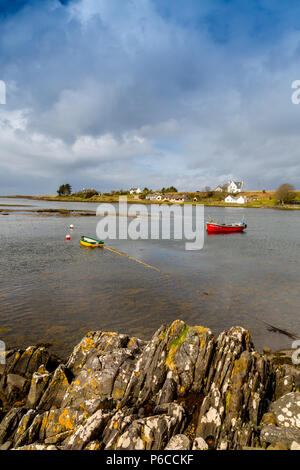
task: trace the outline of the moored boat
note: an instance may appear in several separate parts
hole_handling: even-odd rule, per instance
[[[102,240],[93,239],[93,238],[85,236],[82,236],[80,240],[80,244],[83,246],[88,247],[103,247],[104,243]]]
[[[210,220],[207,224],[207,232],[214,233],[229,233],[240,232],[244,231],[247,227],[247,225],[244,221],[234,224],[223,224],[215,223],[214,221]]]

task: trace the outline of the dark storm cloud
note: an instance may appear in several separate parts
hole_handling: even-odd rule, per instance
[[[271,188],[287,180],[299,187],[299,160],[298,156],[300,108],[291,103],[291,82],[299,77],[300,35],[300,6],[292,1],[289,9],[278,1],[239,2],[180,0],[89,0],[66,1],[47,0],[41,1],[15,2],[15,9],[8,7],[0,22],[0,78],[7,83],[7,105],[0,107],[0,143],[1,147],[0,174],[1,193],[27,192],[32,182],[31,192],[52,192],[66,178],[77,187],[90,185],[105,189],[137,185],[157,187],[174,184],[181,189],[199,189],[206,185],[217,185],[231,176],[244,179],[248,188],[257,187]]]

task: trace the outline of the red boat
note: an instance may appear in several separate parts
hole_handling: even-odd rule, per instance
[[[214,233],[229,233],[240,232],[244,231],[245,228],[247,228],[247,224],[244,222],[242,222],[234,224],[222,224],[216,223],[212,221],[208,221],[210,222],[207,222],[207,232]]]

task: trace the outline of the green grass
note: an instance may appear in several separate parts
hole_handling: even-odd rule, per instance
[[[179,347],[182,343],[184,343],[186,336],[189,330],[189,327],[186,327],[178,338],[175,338],[171,343],[167,358],[166,359],[166,365],[170,370],[174,370],[175,368],[174,358]]]

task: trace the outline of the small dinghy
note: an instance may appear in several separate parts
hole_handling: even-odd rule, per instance
[[[210,219],[207,223],[207,232],[214,233],[227,233],[240,232],[244,231],[247,227],[247,225],[244,221],[234,224],[223,224],[215,223],[214,221]]]
[[[93,239],[93,238],[85,236],[82,236],[80,240],[80,244],[83,246],[88,247],[103,247],[104,243],[102,240]]]

